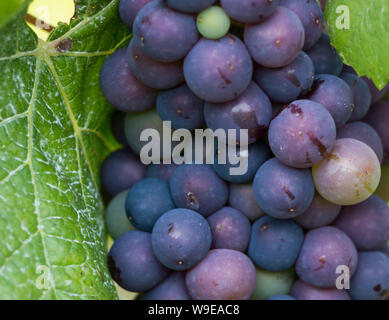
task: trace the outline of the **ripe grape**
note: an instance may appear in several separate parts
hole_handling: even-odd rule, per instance
[[[249,143],[253,143],[262,137],[269,125],[272,115],[272,109],[271,104],[268,98],[261,88],[252,81],[247,90],[234,100],[222,104],[205,102],[204,113],[205,121],[208,127],[213,130],[222,129],[226,130],[231,129],[236,129],[237,141],[240,141],[241,137],[239,129],[247,129],[248,133]]]
[[[236,98],[246,90],[250,84],[253,72],[253,64],[245,45],[234,35],[229,34],[219,40],[210,40],[203,38],[199,41],[189,53],[185,59],[184,64],[184,75],[188,86],[197,96],[206,101],[217,103],[221,103],[229,101]]]
[[[167,0],[167,5],[172,8],[179,11],[190,13],[194,13],[199,12],[205,9],[213,4],[216,0]]]
[[[300,278],[311,285],[323,288],[333,288],[336,284],[336,280],[339,275],[336,271],[338,266],[348,266],[351,278],[357,268],[358,256],[355,246],[349,237],[342,231],[333,227],[322,227],[308,232],[305,236],[303,244],[296,263],[296,271]]]
[[[130,29],[132,29],[135,18],[139,11],[147,4],[153,0],[120,0],[119,5],[119,15],[125,25]]]
[[[207,218],[207,220],[210,226],[212,234],[212,249],[230,249],[245,252],[248,246],[251,228],[251,225],[246,216],[236,209],[229,207],[225,207],[217,211]]]
[[[384,88],[380,90],[377,88],[372,80],[366,77],[362,77],[363,80],[368,84],[370,91],[372,100],[371,103],[374,104],[378,102],[384,98],[389,91],[389,81],[388,83]]]
[[[351,139],[340,139],[335,142],[333,150],[323,161],[313,167],[313,176],[317,191],[327,200],[336,204],[343,205],[353,205],[362,202],[371,196],[377,188],[381,177],[381,170],[379,161],[373,150],[365,144],[357,140]]]
[[[212,236],[209,225],[205,218],[193,210],[181,209],[174,209],[163,214],[156,222],[152,231],[152,244],[153,250],[159,261],[170,269],[178,271],[185,270],[191,268],[201,261],[208,252],[211,246]]]
[[[273,217],[281,219],[291,219],[303,213],[309,208],[314,196],[314,186],[311,173],[308,169],[297,169],[285,166],[278,159],[274,158],[264,163],[259,169],[255,176],[253,186],[255,199],[265,213]]]
[[[294,284],[291,290],[291,296],[299,300],[352,300],[346,290],[339,290],[335,288],[321,288],[313,286],[307,283],[300,279],[294,283]]]
[[[270,146],[273,152],[278,159],[285,164],[297,168],[307,168],[311,167],[322,160],[331,150],[334,144],[336,137],[336,127],[333,119],[328,111],[321,105],[315,102],[308,100],[299,100],[293,102],[289,105],[274,118],[270,125],[268,136]]]
[[[304,28],[300,20],[294,12],[286,8],[279,6],[271,16],[263,22],[259,24],[252,24],[246,25],[244,33],[244,40],[253,59],[260,65],[270,68],[276,68],[288,65],[289,63],[293,62],[303,48],[305,36],[304,32]]]
[[[215,40],[224,37],[228,32],[230,28],[230,19],[226,12],[220,7],[216,6],[213,6],[206,9],[199,14],[197,18],[197,27],[200,34],[205,38]]]
[[[168,276],[169,272],[157,259],[153,252],[151,242],[151,234],[140,231],[129,231],[121,236],[115,241],[108,254],[108,266],[112,277],[120,286],[127,290],[135,292],[141,292],[149,290]]]
[[[303,242],[304,236],[303,230],[292,220],[281,220],[266,216],[261,218],[254,223],[252,227],[248,253],[250,257],[257,266],[265,270],[272,271],[283,271],[293,266],[296,260]]]
[[[146,177],[149,178],[156,178],[164,180],[168,182],[169,182],[172,175],[178,166],[174,164],[151,164],[147,167],[146,172]]]
[[[197,41],[199,36],[196,27],[195,18],[191,15],[178,12],[171,9],[167,6],[163,0],[154,0],[141,9],[134,22],[133,29],[133,36],[137,45],[146,55],[155,60],[165,62],[171,62],[178,61],[184,58]]]
[[[204,117],[203,113],[204,107],[204,101],[193,94],[186,84],[170,90],[160,92],[157,97],[157,112],[163,121],[171,121],[171,125],[173,129],[185,129],[192,130],[203,127],[204,121]]]
[[[100,86],[104,96],[111,105],[118,110],[131,113],[143,111],[152,108],[156,100],[157,92],[153,89],[147,87],[138,81],[131,72],[127,62],[126,53],[126,49],[122,48],[117,51],[106,60],[100,72]]]
[[[286,66],[279,68],[267,68],[257,65],[255,69],[255,80],[266,93],[272,101],[280,103],[289,103],[297,98],[300,94],[309,90],[313,84],[314,74],[314,69],[312,61],[304,52],[300,52],[296,59]]]
[[[257,23],[261,22],[273,14],[279,4],[280,0],[273,0],[271,1],[267,0],[221,0],[221,4],[231,18],[237,21],[244,23]]]
[[[255,267],[249,258],[244,254],[238,251],[226,249],[215,249],[210,251],[204,259],[196,266],[187,272],[186,277],[186,284],[191,296],[196,300],[246,300],[250,298],[255,286],[256,276]]]

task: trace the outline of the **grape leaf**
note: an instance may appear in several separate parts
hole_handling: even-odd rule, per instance
[[[106,265],[105,237],[102,217],[103,205],[99,190],[99,169],[102,161],[108,153],[118,147],[110,131],[109,120],[112,110],[107,104],[99,88],[99,71],[106,56],[128,42],[129,32],[118,17],[118,0],[76,0],[76,13],[69,25],[63,23],[55,29],[47,42],[38,39],[24,21],[25,11],[21,12],[0,31],[0,73],[2,77],[0,85],[0,243],[0,299],[116,299],[117,295]]]
[[[389,61],[388,57],[389,47],[389,0],[376,0],[372,1],[360,0],[327,0],[326,15],[326,19],[329,25],[329,30],[332,43],[336,48],[345,63],[352,66],[356,70],[360,76],[365,75],[373,80],[377,86],[381,89],[386,85],[389,79]],[[347,22],[349,22],[349,27],[347,30]]]
[[[0,28],[2,28],[5,24],[13,19],[22,9],[26,7],[26,6],[29,2],[29,0],[6,0],[8,1],[3,1],[0,6]]]

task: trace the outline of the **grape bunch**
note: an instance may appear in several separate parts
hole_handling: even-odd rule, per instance
[[[107,58],[101,70],[100,85],[105,98],[116,110],[112,119],[112,132],[123,147],[108,156],[101,169],[102,188],[112,199],[107,208],[106,221],[108,232],[115,241],[108,255],[108,265],[113,278],[123,289],[141,293],[140,297],[147,300],[228,299],[313,300],[389,299],[389,209],[385,201],[374,194],[381,178],[381,164],[389,164],[389,101],[382,100],[389,88],[378,90],[371,80],[359,76],[352,67],[344,65],[323,28],[324,1],[304,0],[120,0],[119,15],[132,32],[130,43]],[[140,138],[143,129],[153,129],[162,136],[166,130],[164,121],[170,121],[172,128],[191,131],[207,128],[214,130],[246,129],[248,133],[249,148],[236,151],[249,162],[246,174],[230,175],[233,163],[199,163],[190,159],[184,163],[152,163],[145,165],[140,160],[141,151],[147,142]],[[339,287],[339,266],[347,273],[344,282],[351,277],[349,289],[346,283]],[[172,151],[161,141],[161,161]],[[215,158],[221,156],[215,148]]]

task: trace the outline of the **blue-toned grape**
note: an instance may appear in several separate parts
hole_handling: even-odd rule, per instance
[[[308,55],[303,52],[300,52],[296,59],[286,66],[279,68],[267,68],[256,65],[255,73],[255,80],[266,93],[272,101],[280,103],[289,103],[299,97],[300,94],[309,90],[313,84],[314,74],[314,69],[313,64]]]
[[[212,249],[230,249],[244,252],[247,249],[249,241],[251,229],[251,225],[246,216],[236,209],[229,207],[224,207],[207,218],[210,227],[212,232]]]
[[[286,165],[298,168],[308,168],[323,160],[328,153],[332,150],[336,137],[336,128],[335,123],[330,113],[321,105],[315,102],[308,100],[299,100],[293,102],[289,105],[274,118],[270,125],[268,136],[269,142],[271,149],[277,158]]]
[[[298,216],[308,209],[313,199],[315,191],[312,176],[309,169],[297,169],[285,166],[278,159],[274,158],[269,160],[261,166],[255,176],[253,186],[255,199],[265,213],[273,217],[281,219],[290,219]]]
[[[132,74],[127,62],[126,49],[122,48],[117,51],[106,60],[100,72],[100,86],[104,96],[111,105],[117,110],[130,113],[143,111],[153,107],[156,99],[157,93],[155,90],[147,87],[138,81]]]
[[[199,12],[205,9],[215,3],[216,0],[184,0],[186,1],[180,0],[167,0],[167,2],[168,6],[176,10],[189,13],[194,13]]]
[[[224,104],[210,103],[209,102],[205,103],[204,112],[205,121],[208,127],[213,130],[222,129],[226,130],[231,129],[237,129],[237,141],[240,141],[241,137],[239,130],[242,129],[247,129],[248,133],[249,143],[253,143],[263,136],[269,125],[272,115],[272,109],[271,104],[268,98],[261,88],[252,81],[246,91],[237,98]]]
[[[386,202],[377,196],[373,195],[367,200],[357,205],[343,207],[339,216],[333,225],[346,233],[351,239],[359,250],[365,251],[381,249],[389,239],[389,208]]]
[[[181,60],[185,57],[197,41],[199,36],[197,30],[195,18],[191,15],[178,12],[169,8],[163,0],[154,0],[142,8],[138,14],[134,22],[133,29],[133,36],[137,45],[146,55],[155,60],[165,62],[172,62]]]
[[[368,124],[364,122],[358,121],[360,122],[355,122],[349,123],[344,126],[337,131],[337,139],[349,138],[361,141],[370,147],[376,154],[380,162],[384,161],[383,160],[383,147],[381,139],[376,130]]]
[[[162,120],[167,121],[171,121],[171,125],[173,129],[180,129],[182,128],[192,130],[203,127],[204,121],[204,117],[203,113],[204,107],[204,101],[193,94],[186,84],[170,90],[159,92],[157,99],[157,111]]]
[[[221,0],[221,4],[231,18],[237,21],[244,23],[257,23],[261,22],[272,15],[275,11],[281,0],[271,0],[273,1],[265,0]]]
[[[119,5],[119,13],[120,17],[129,29],[132,29],[135,18],[139,11],[147,4],[153,0],[120,0]]]
[[[135,77],[139,81],[148,87],[161,90],[162,89],[169,89],[181,84],[185,81],[183,73],[183,60],[175,62],[160,62],[152,59],[146,56],[137,45],[132,38],[127,52],[128,64],[131,71]]]
[[[184,164],[177,168],[170,179],[170,186],[173,199],[177,207],[191,209],[197,211],[206,217],[213,213],[224,206],[228,199],[228,185],[220,178],[219,178],[210,165]]]
[[[291,296],[298,300],[352,300],[346,290],[341,290],[334,288],[321,288],[313,286],[305,282],[300,279],[295,282],[292,288],[291,292]]]
[[[204,259],[196,266],[187,272],[186,279],[186,284],[191,296],[196,300],[245,300],[249,299],[255,287],[256,277],[255,267],[249,258],[244,254],[238,251],[226,249],[215,249],[210,251]]]
[[[215,163],[213,167],[216,172],[222,179],[232,183],[247,183],[253,180],[256,173],[259,168],[264,162],[270,158],[271,154],[268,146],[260,142],[252,144],[246,149],[241,150],[238,146],[237,151],[234,155],[234,157],[241,157],[240,164],[236,165],[231,163],[229,159],[228,154],[226,156],[227,160],[226,164],[219,164],[219,155],[216,149],[215,156]],[[242,166],[243,161],[247,163],[247,171],[242,174],[232,174],[230,171],[231,168],[237,168],[238,166]],[[241,170],[243,171],[243,167]]]
[[[251,80],[253,72],[253,64],[245,45],[234,35],[229,34],[219,40],[210,40],[203,38],[196,44],[185,59],[184,64],[184,75],[188,86],[197,96],[206,101],[217,103],[223,103],[235,99],[247,89]]]
[[[307,51],[307,53],[311,58],[314,65],[316,75],[323,74],[331,74],[337,76],[339,76],[342,71],[343,67],[343,63],[338,54],[335,48],[331,45],[329,36],[323,33],[318,41],[312,48]]]
[[[102,187],[105,191],[112,196],[114,196],[123,191],[132,187],[137,182],[144,178],[145,174],[146,168],[133,153],[127,148],[116,151],[112,153],[105,159],[100,171]]]
[[[381,251],[389,257],[389,239],[384,246],[385,247],[381,248]]]
[[[167,212],[160,217],[155,224],[152,233],[152,244],[153,250],[159,261],[168,268],[179,271],[186,270],[194,266],[203,259],[210,249],[212,240],[212,234],[208,223],[205,218],[193,210],[181,209],[174,209]]]
[[[309,208],[301,215],[295,218],[295,220],[299,225],[305,229],[313,229],[329,225],[336,219],[340,212],[342,206],[331,203],[319,195],[321,194],[316,193],[312,202]]]
[[[254,221],[258,219],[263,216],[264,216],[264,212],[262,210],[259,206],[255,199],[253,190],[253,186],[250,182],[250,184],[230,184],[229,193],[229,205],[234,208],[242,212],[250,221]]]
[[[268,271],[283,271],[293,266],[296,260],[303,242],[304,236],[303,230],[292,220],[281,220],[266,216],[256,221],[252,227],[248,253],[250,257],[257,266]]]
[[[305,236],[303,245],[296,263],[296,271],[300,278],[311,285],[323,288],[331,288],[336,285],[336,281],[339,276],[336,271],[338,266],[348,266],[351,278],[354,273],[358,263],[358,254],[355,246],[349,237],[342,231],[333,227],[322,227],[308,232]]]
[[[178,166],[174,164],[151,164],[147,167],[146,172],[146,177],[149,178],[155,178],[164,180],[168,182],[169,182],[172,175],[177,168]]]
[[[142,231],[151,232],[155,223],[158,219],[161,216],[166,212],[176,208],[170,194],[169,183],[163,180],[154,178],[147,178],[138,182],[130,189],[126,198],[125,206],[128,219],[135,228]]]
[[[356,300],[389,300],[389,257],[378,251],[359,252],[359,260],[358,267],[354,275],[351,279],[350,292],[351,297]]]
[[[137,292],[141,292],[149,290],[159,283],[168,276],[169,272],[157,259],[153,252],[151,242],[151,234],[140,231],[130,231],[117,238],[112,247],[108,255],[108,266],[112,277],[120,286],[129,291]]]
[[[108,232],[114,240],[128,231],[134,230],[134,228],[129,221],[126,214],[125,207],[125,201],[128,191],[129,190],[124,190],[115,196],[110,202],[107,207],[105,214],[105,220]]]
[[[304,26],[305,36],[304,50],[308,50],[316,44],[320,37],[323,29],[323,19],[324,21],[323,13],[321,9],[316,0],[281,0],[280,6],[286,7],[294,12],[299,18]]]
[[[352,91],[354,103],[354,109],[349,121],[357,121],[361,120],[366,116],[370,109],[371,105],[371,95],[370,90],[367,84],[363,79],[358,77],[358,76],[351,73],[341,73],[341,77],[350,87]]]
[[[351,117],[354,107],[354,99],[352,91],[345,81],[338,77],[331,75],[322,74],[316,76],[311,90],[304,97],[318,103],[325,107],[329,111],[335,122],[337,128],[343,127]]]
[[[191,298],[186,287],[185,280],[185,272],[173,272],[171,275],[158,285],[142,295],[142,300],[191,300]]]
[[[278,6],[273,14],[266,20],[259,24],[250,24],[246,25],[244,33],[244,40],[253,59],[260,65],[270,68],[277,68],[288,65],[295,60],[303,47],[305,38],[304,28],[301,21],[294,12],[284,7]]]

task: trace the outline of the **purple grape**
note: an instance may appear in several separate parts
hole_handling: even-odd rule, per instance
[[[224,9],[231,18],[237,21],[244,23],[257,23],[261,22],[272,15],[275,11],[281,0],[271,0],[273,1],[265,0],[220,0],[221,4]]]
[[[119,111],[115,110],[112,115],[111,120],[111,129],[114,136],[117,141],[125,147],[128,147],[128,143],[126,139],[125,132],[125,119],[126,113]]]
[[[296,100],[289,105],[274,118],[270,125],[268,136],[270,146],[273,152],[278,159],[285,164],[297,168],[306,168],[311,167],[324,159],[326,155],[330,152],[334,144],[336,137],[336,128],[335,123],[330,113],[321,105],[313,101],[307,100]]]
[[[132,187],[137,182],[144,178],[145,174],[146,168],[139,160],[129,149],[125,148],[116,151],[112,153],[105,159],[100,171],[102,187],[109,195],[114,196],[123,191]]]
[[[348,266],[351,278],[357,268],[358,256],[355,246],[349,237],[342,231],[333,227],[322,227],[308,232],[305,236],[303,244],[298,258],[296,264],[296,271],[300,278],[311,285],[323,288],[331,288],[336,286],[336,279],[340,276],[336,272],[337,267],[342,265]]]
[[[364,122],[354,122],[347,124],[338,130],[337,135],[337,139],[349,138],[353,139],[358,140],[368,145],[376,154],[380,162],[384,161],[383,160],[383,147],[381,139],[376,130],[374,129],[368,124]]]
[[[244,40],[253,59],[260,65],[270,68],[276,68],[288,65],[295,60],[303,47],[305,37],[304,32],[304,28],[300,20],[294,12],[284,7],[278,6],[273,15],[260,24],[250,24],[246,26],[244,33]]]
[[[147,167],[146,172],[146,177],[149,178],[156,178],[164,180],[168,182],[169,182],[172,175],[177,168],[178,166],[174,164],[151,164]]]
[[[326,1],[328,0],[320,0],[321,8],[324,12],[326,8]]]
[[[320,196],[320,194],[316,193],[312,202],[309,208],[301,215],[294,219],[299,225],[305,229],[313,229],[326,226],[331,224],[336,218],[340,214],[341,206],[332,203],[326,200]]]
[[[350,294],[353,299],[358,300],[389,300],[389,257],[378,251],[359,252],[359,262],[358,267],[351,281],[350,288]]]
[[[147,4],[153,0],[120,0],[119,5],[119,14],[122,20],[126,25],[129,29],[132,29],[133,23],[138,12]]]
[[[252,227],[248,253],[250,257],[257,266],[268,271],[283,271],[288,269],[294,265],[302,245],[304,237],[303,231],[293,220],[281,220],[266,216],[265,216],[255,222]]]
[[[304,52],[300,52],[296,59],[286,66],[279,68],[267,68],[256,65],[255,73],[255,80],[266,93],[272,101],[280,103],[289,103],[297,98],[300,94],[309,90],[313,84],[314,74],[314,68],[311,59]]]
[[[153,107],[156,99],[157,93],[156,91],[145,86],[136,79],[131,72],[128,65],[126,55],[126,49],[122,48],[111,55],[105,62],[100,72],[100,86],[104,96],[111,105],[117,110],[125,112],[138,112],[147,110]]]
[[[132,39],[128,48],[127,54],[129,67],[133,74],[137,79],[139,81],[150,88],[159,89],[169,89],[177,86],[184,82],[183,67],[183,60],[175,62],[160,62],[149,58],[142,52],[136,44],[134,39]]]
[[[309,208],[314,196],[314,186],[310,170],[306,169],[297,169],[285,166],[278,159],[272,158],[260,167],[254,179],[253,188],[256,201],[265,213],[273,217],[281,219],[291,219],[303,213]]]
[[[299,18],[304,26],[305,36],[304,50],[308,50],[316,44],[320,37],[323,29],[323,19],[324,21],[323,13],[321,9],[316,0],[281,0],[280,5],[289,9],[293,11]]]
[[[175,206],[170,194],[169,183],[163,180],[154,178],[147,178],[136,183],[129,191],[126,198],[125,206],[128,219],[136,229],[147,232],[151,232],[155,223],[158,219],[161,216],[166,212],[175,208]]]
[[[349,121],[358,121],[363,119],[369,111],[371,104],[371,95],[370,90],[366,82],[361,78],[351,73],[342,73],[340,77],[349,85],[352,91],[354,102],[354,109]]]
[[[340,139],[335,142],[334,148],[325,160],[313,167],[313,176],[317,191],[327,200],[333,203],[341,205],[354,205],[364,201],[374,193],[379,183],[381,175],[381,170],[379,161],[373,150],[365,144],[355,139]]]
[[[359,250],[367,251],[370,250],[378,250],[382,248],[389,239],[389,208],[386,202],[377,196],[373,195],[367,200],[357,205],[343,207],[339,216],[333,225],[346,233],[351,239]]]
[[[228,198],[228,186],[223,180],[218,177],[210,165],[184,164],[177,168],[170,179],[170,186],[173,199],[177,207],[191,209],[200,213],[206,217],[223,207],[226,203]]]
[[[383,164],[388,166],[389,162],[389,130],[388,126],[389,120],[389,101],[381,101],[373,106],[367,116],[364,120],[374,128],[380,136],[382,144],[383,144],[384,156]]]
[[[295,282],[292,288],[291,292],[291,296],[299,300],[352,300],[346,290],[340,290],[333,288],[323,288],[315,287],[305,282],[300,279]]]
[[[142,295],[142,300],[191,300],[191,298],[186,287],[185,280],[185,272],[173,272],[171,275],[158,285]]]
[[[229,160],[228,155],[226,164],[219,164],[219,155],[216,149],[215,156],[215,163],[213,167],[216,173],[224,180],[234,183],[247,183],[253,180],[256,173],[259,168],[265,161],[269,159],[271,155],[268,146],[263,143],[258,143],[253,144],[249,145],[248,149],[242,150],[238,149],[234,156],[235,157],[240,157],[242,161],[247,161],[247,172],[243,174],[234,175],[230,173],[230,169],[238,167],[240,165],[233,165]]]
[[[157,99],[157,111],[162,120],[167,121],[171,121],[171,125],[173,129],[179,129],[184,128],[190,130],[203,127],[204,121],[204,101],[193,94],[186,84],[170,90],[159,92]]]
[[[307,51],[307,53],[310,57],[314,65],[316,75],[323,74],[331,74],[337,76],[339,76],[342,71],[343,63],[338,54],[335,48],[330,44],[330,40],[329,36],[323,33],[318,41],[312,48]]]
[[[368,84],[370,91],[372,99],[372,104],[374,104],[378,102],[384,98],[389,91],[389,81],[388,83],[384,88],[380,90],[377,88],[372,80],[366,77],[362,77],[363,80]]]
[[[381,251],[389,257],[389,240],[388,240],[383,248],[381,248]]]
[[[246,216],[236,209],[229,207],[224,207],[207,218],[209,224],[212,232],[212,249],[228,249],[245,252],[248,247],[251,229],[251,225]]]
[[[205,104],[204,111],[205,122],[210,129],[215,130],[220,128],[225,130],[232,129],[237,129],[237,141],[240,141],[240,134],[239,129],[247,129],[248,133],[249,143],[253,143],[259,139],[265,132],[269,125],[272,115],[272,109],[270,101],[264,92],[252,81],[247,90],[236,99],[222,104],[218,104],[206,102]]]
[[[211,6],[217,0],[167,0],[167,5],[172,8],[179,11],[190,13],[194,13],[199,12]]]
[[[326,108],[334,119],[337,128],[344,126],[351,116],[354,108],[354,103],[353,94],[350,88],[345,81],[335,76],[323,74],[315,77],[312,88],[304,97],[320,104]]]
[[[203,100],[216,103],[223,103],[235,99],[247,89],[250,83],[253,72],[253,64],[245,46],[236,36],[230,34],[218,40],[209,40],[202,38],[194,47],[185,59],[184,64],[184,73],[187,84],[192,91]]]
[[[154,0],[142,8],[138,14],[134,22],[133,29],[133,35],[136,43],[141,50],[149,57],[155,60],[165,62],[171,62],[178,61],[184,58],[197,41],[199,36],[197,30],[195,19],[192,15],[181,13],[173,10],[168,7],[163,0]]]
[[[256,273],[254,265],[246,255],[238,251],[226,249],[215,249],[210,251],[204,259],[196,266],[187,272],[186,279],[186,284],[191,296],[196,300],[245,300],[249,299],[254,289],[256,281]]]
[[[264,213],[256,201],[254,195],[253,188],[252,184],[230,184],[229,195],[229,205],[234,208],[241,211],[250,221],[254,221],[265,215]]]
[[[152,244],[153,250],[159,261],[164,265],[171,269],[178,271],[186,270],[193,267],[203,259],[210,249],[212,240],[212,234],[208,223],[206,219],[198,213],[194,211],[185,209],[174,209],[163,214],[157,221],[154,226],[152,233]]]
[[[122,287],[127,290],[135,292],[141,292],[149,290],[168,276],[169,272],[157,259],[153,252],[151,242],[151,234],[139,231],[130,231],[117,238],[112,247],[108,255],[108,265],[112,278]]]

